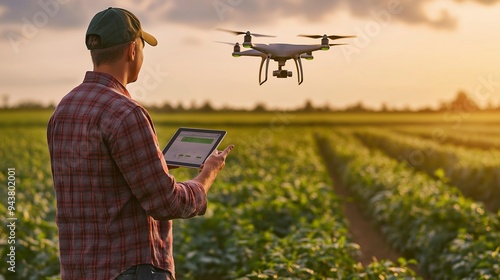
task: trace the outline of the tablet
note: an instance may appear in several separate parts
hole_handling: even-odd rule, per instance
[[[163,150],[163,154],[166,161],[167,165],[184,167],[199,168],[205,161],[211,153],[215,150],[226,135],[226,131],[194,128],[179,128]]]

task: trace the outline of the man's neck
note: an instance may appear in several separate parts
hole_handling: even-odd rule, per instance
[[[93,71],[98,72],[104,73],[108,74],[112,76],[117,80],[125,87],[126,87],[128,78],[127,76],[127,72],[123,70],[126,67],[112,64],[103,64],[98,66],[94,66],[94,67]]]

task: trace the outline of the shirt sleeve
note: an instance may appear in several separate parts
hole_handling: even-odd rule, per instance
[[[157,137],[150,119],[146,112],[140,107],[136,107],[122,119],[120,123],[114,127],[114,135],[109,144],[112,156],[134,195],[139,201],[142,207],[149,215],[158,220],[166,220],[178,218],[188,218],[206,213],[207,199],[205,191],[201,184],[194,181],[176,182],[175,178],[168,172],[168,168],[163,155],[159,147]]]

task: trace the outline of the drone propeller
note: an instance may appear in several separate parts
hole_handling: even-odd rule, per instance
[[[300,34],[299,37],[304,37],[316,39],[324,38],[325,37],[332,40],[347,38],[356,38],[356,36],[347,36],[329,35],[325,35],[327,34],[321,35],[308,35]]]
[[[329,46],[335,46],[344,45],[348,45],[346,44],[329,44]]]
[[[217,28],[217,30],[227,32],[232,33],[236,35],[249,35],[257,37],[275,37],[277,36],[269,35],[259,34],[255,33],[251,33],[248,31],[245,32],[241,31],[228,30],[228,29]]]
[[[240,45],[238,42],[234,43],[219,41],[214,41],[214,42],[223,44],[232,45],[233,47],[233,57],[238,57],[241,55],[239,54],[241,50]]]
[[[215,41],[213,42],[224,44],[235,46],[235,45],[239,45],[239,43],[238,42],[234,43],[219,41]]]

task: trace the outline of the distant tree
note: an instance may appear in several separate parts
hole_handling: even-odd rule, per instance
[[[450,103],[449,109],[453,111],[463,111],[470,112],[479,111],[480,109],[476,102],[469,97],[465,92],[461,91],[460,90],[454,100]]]
[[[311,100],[307,99],[305,103],[301,110],[301,111],[308,112],[314,112],[316,110],[313,105]]]
[[[440,112],[444,112],[448,110],[449,108],[449,104],[447,102],[441,101],[438,107],[437,111]]]
[[[36,101],[32,100],[27,100],[19,102],[17,106],[15,107],[18,109],[44,109],[45,107],[40,103]]]
[[[182,112],[186,110],[183,105],[182,102],[179,102],[176,108],[175,109],[176,112]]]
[[[425,106],[423,107],[418,109],[417,112],[433,112],[436,110],[434,110],[429,106]]]
[[[196,101],[194,100],[192,100],[189,108],[187,108],[187,110],[194,111],[198,110],[198,106],[196,105]]]
[[[388,106],[385,102],[383,103],[382,104],[380,111],[383,112],[387,112],[391,111],[388,107]]]
[[[413,112],[413,111],[409,105],[407,104],[403,106],[402,112]]]
[[[331,112],[332,110],[329,103],[327,102],[326,101],[322,108],[318,108],[322,111],[325,112]]]
[[[254,112],[266,112],[267,110],[267,108],[265,104],[260,102],[255,105],[255,107],[251,110]]]
[[[361,100],[353,105],[349,106],[345,109],[345,111],[352,112],[366,112],[370,110],[366,108],[362,102]]]
[[[175,110],[175,108],[171,105],[170,104],[168,101],[165,101],[161,107],[159,107],[159,110],[163,112],[171,112]]]
[[[211,104],[210,101],[207,100],[200,108],[198,108],[199,111],[206,112],[211,112],[215,111],[215,110]]]
[[[221,107],[223,108],[221,108],[216,111],[223,112],[232,112],[237,111],[237,109],[230,106],[230,105],[225,104]]]

